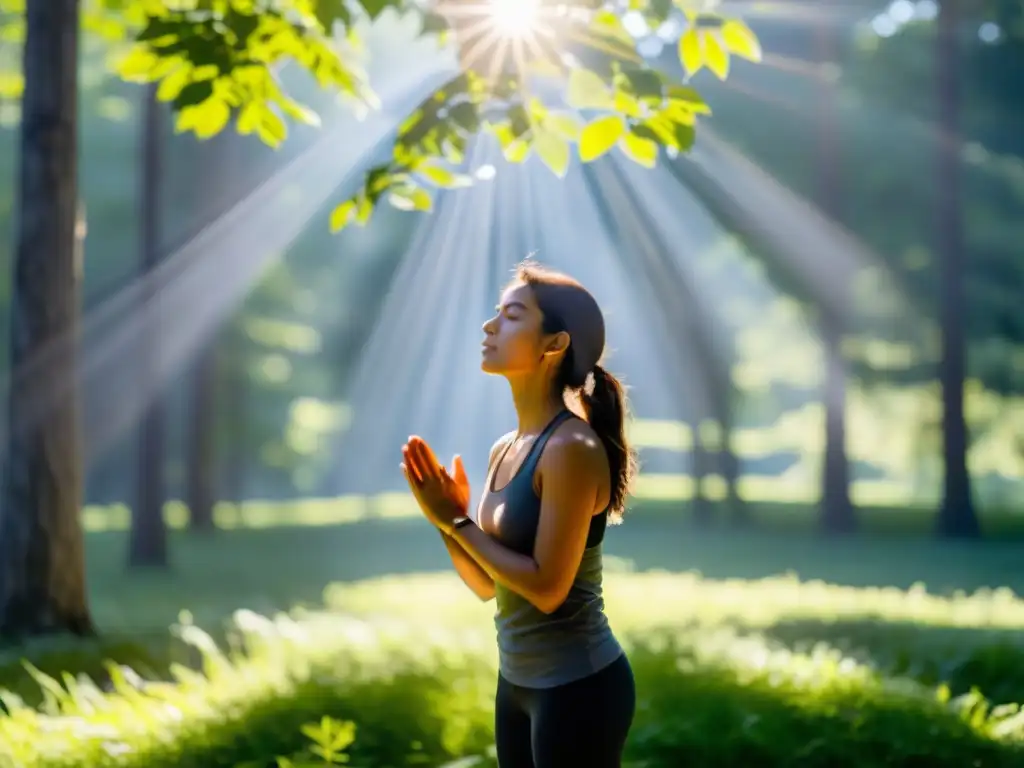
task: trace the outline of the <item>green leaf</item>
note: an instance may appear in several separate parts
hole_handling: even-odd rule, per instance
[[[391,205],[398,209],[407,211],[416,210],[427,212],[432,211],[433,203],[430,194],[422,188],[409,186],[393,188],[389,194],[388,199]]]
[[[480,127],[480,118],[476,105],[471,102],[463,101],[456,104],[449,109],[448,114],[449,119],[456,125],[471,134],[477,132]]]
[[[617,115],[609,115],[594,120],[583,129],[579,142],[579,153],[582,163],[591,162],[609,151],[616,145],[626,132],[626,127],[622,118]]]
[[[742,21],[737,19],[729,19],[722,24],[721,31],[722,38],[727,50],[733,54],[754,62],[760,62],[762,58],[762,50],[758,39],[754,32]]]
[[[614,110],[618,113],[633,118],[640,117],[644,112],[643,106],[639,100],[629,93],[625,91],[616,89],[613,95]]]
[[[576,68],[571,71],[569,78],[567,101],[570,106],[576,109],[614,109],[614,101],[609,85],[595,73],[584,68]]]
[[[506,161],[515,164],[522,163],[527,159],[531,152],[531,143],[525,138],[518,138],[510,142],[507,146],[503,148],[503,154]]]
[[[639,124],[632,126],[631,131],[634,135],[654,141],[661,146],[676,147],[676,140],[673,123],[661,115],[657,115]]]
[[[581,126],[579,121],[575,115],[567,113],[558,113],[552,112],[547,115],[542,124],[545,129],[549,130],[565,140],[572,142],[576,141],[579,137],[581,132]]]
[[[207,81],[192,82],[183,86],[173,100],[173,105],[176,110],[182,110],[183,108],[200,104],[210,98],[213,93],[213,81],[205,80]]]
[[[394,0],[357,0],[358,4],[363,7],[368,16],[372,20],[376,19],[387,7],[395,4]]]
[[[638,164],[646,168],[650,169],[655,167],[658,153],[658,145],[650,139],[638,136],[631,132],[624,136],[620,145],[625,155]]]
[[[608,9],[599,11],[595,14],[591,23],[591,29],[597,33],[630,48],[635,48],[636,41],[624,26],[620,14]]]
[[[262,112],[265,107],[262,102],[254,101],[249,101],[241,110],[237,122],[237,131],[242,135],[248,135],[256,131],[262,118]]]
[[[330,33],[336,21],[348,26],[350,24],[351,16],[346,4],[345,0],[314,0],[314,13],[317,19],[321,24],[326,32]]]
[[[164,77],[157,89],[156,98],[160,101],[171,101],[177,99],[185,87],[190,82],[192,73],[192,68],[187,66],[183,66],[168,75]]]
[[[300,122],[315,127],[319,127],[321,123],[319,115],[312,110],[290,99],[286,98],[278,102],[279,106],[287,115]]]
[[[721,81],[727,78],[729,70],[729,56],[728,52],[713,32],[708,31],[703,34],[705,64]]]
[[[687,124],[676,122],[673,127],[673,131],[675,142],[675,148],[682,152],[685,152],[692,148],[696,134],[693,124]]]
[[[284,141],[287,136],[287,127],[282,119],[271,109],[267,105],[263,105],[260,117],[260,121],[257,127],[257,134],[263,142],[272,147],[276,148]]]
[[[663,98],[663,82],[658,73],[652,70],[633,66],[622,66],[616,78],[616,83],[623,90],[640,100],[648,103],[659,104]]]
[[[701,46],[701,38],[695,26],[690,26],[680,37],[678,45],[678,54],[680,62],[688,76],[692,76],[701,69],[704,63],[704,56]]]
[[[357,205],[354,200],[348,200],[335,207],[330,216],[330,228],[333,233],[342,230],[349,222],[355,213]]]
[[[161,64],[161,59],[146,46],[140,45],[135,45],[129,51],[117,64],[116,71],[119,76],[129,82],[147,82],[151,79],[153,71]]]
[[[357,207],[355,217],[356,223],[360,226],[365,226],[369,221],[375,208],[375,201],[361,191],[357,198]]]
[[[693,113],[710,114],[711,111],[701,95],[693,87],[673,84],[668,87],[667,92],[670,108],[681,108]]]
[[[423,176],[437,186],[443,188],[453,188],[469,186],[471,183],[468,177],[460,174],[457,174],[442,166],[430,163],[424,163],[416,167],[416,172]]]
[[[230,108],[221,98],[213,97],[202,104],[192,108],[196,113],[193,130],[197,138],[201,140],[209,139],[219,133],[226,125],[231,116]]]
[[[567,172],[570,160],[570,150],[569,143],[554,133],[543,128],[537,128],[535,132],[533,142],[534,150],[543,163],[549,167],[559,178],[564,178]]]

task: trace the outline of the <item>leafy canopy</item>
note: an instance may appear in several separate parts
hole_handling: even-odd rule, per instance
[[[762,53],[756,36],[740,19],[724,17],[699,0],[519,0],[519,7],[535,6],[532,23],[513,33],[495,23],[496,0],[439,0],[425,3],[412,0],[83,0],[83,28],[112,43],[117,74],[130,82],[158,82],[157,97],[173,105],[177,129],[207,140],[232,123],[240,134],[254,134],[274,148],[287,138],[287,119],[316,125],[319,115],[290,96],[281,85],[276,72],[289,61],[308,71],[320,86],[337,92],[356,109],[376,108],[354,24],[360,19],[376,20],[385,10],[421,15],[423,35],[434,35],[457,50],[460,72],[424,100],[400,126],[389,162],[370,169],[356,194],[333,209],[330,226],[336,231],[353,222],[365,225],[382,197],[399,209],[431,211],[432,189],[470,186],[472,178],[453,169],[462,163],[470,138],[482,132],[494,135],[509,162],[522,162],[533,153],[559,177],[567,172],[574,144],[581,162],[591,162],[617,147],[636,163],[653,168],[660,148],[683,153],[692,146],[698,116],[711,113],[698,91],[687,84],[672,82],[644,61],[622,19],[627,12],[643,19],[650,30],[678,29],[678,55],[688,79],[704,68],[722,80],[728,75],[731,55],[759,62]],[[24,0],[0,0],[0,40],[18,40],[23,34]],[[9,76],[3,83],[8,96],[19,94],[18,83]]]

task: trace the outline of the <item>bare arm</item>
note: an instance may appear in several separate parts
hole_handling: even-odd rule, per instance
[[[607,457],[599,441],[587,431],[575,426],[570,431],[552,438],[540,461],[541,507],[536,543],[532,557],[519,554],[499,543],[472,524],[453,530],[452,536],[492,579],[521,595],[543,612],[552,613],[563,603],[570,589],[584,551],[591,518],[602,494],[606,493]]]
[[[495,585],[493,580],[462,547],[456,540],[442,532],[441,535],[454,568],[467,587],[483,601],[487,602],[495,597]]]
[[[462,546],[456,539],[442,532],[441,535],[455,570],[469,589],[485,602],[495,598],[495,586],[492,578]],[[497,441],[491,450],[488,466],[490,470],[500,450],[504,448],[512,433],[509,433]]]

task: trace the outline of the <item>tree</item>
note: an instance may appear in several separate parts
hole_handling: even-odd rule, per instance
[[[8,404],[9,434],[5,454],[0,522],[0,637],[9,638],[65,631],[83,635],[92,632],[84,573],[84,544],[79,514],[82,480],[77,394],[48,398],[55,382],[65,382],[76,377],[75,341],[83,232],[77,228],[77,71],[79,8],[78,0],[47,0],[28,4],[23,59],[25,86],[22,107],[19,188],[12,316],[11,358],[12,380]]]
[[[943,496],[938,517],[938,532],[946,537],[973,538],[981,534],[971,492],[971,480],[967,465],[968,438],[964,410],[964,382],[966,375],[966,355],[964,269],[965,253],[960,196],[960,160],[958,156],[961,142],[958,120],[960,105],[957,63],[958,0],[946,0],[939,12],[936,57],[938,69],[940,129],[939,156],[938,250],[940,265],[940,320],[942,352],[939,377],[942,388],[942,423],[944,479]]]
[[[205,140],[223,131],[234,117],[237,130],[277,147],[287,138],[286,117],[315,124],[318,116],[288,96],[275,77],[276,68],[290,60],[351,102],[375,105],[364,71],[348,57],[334,32],[355,33],[358,17],[375,19],[387,8],[423,14],[424,33],[453,32],[461,69],[444,88],[429,96],[401,127],[390,163],[370,170],[355,198],[340,204],[331,219],[336,230],[351,221],[366,223],[381,196],[400,208],[430,209],[431,196],[425,185],[443,188],[463,186],[469,181],[449,168],[461,161],[470,138],[481,130],[497,136],[509,160],[520,161],[533,151],[560,177],[566,171],[573,142],[584,160],[593,160],[617,146],[634,161],[652,166],[659,145],[685,151],[692,142],[695,119],[707,109],[697,90],[669,81],[646,66],[617,14],[595,0],[568,2],[573,12],[551,17],[549,3],[541,2],[535,22],[558,33],[558,48],[568,49],[583,63],[569,67],[541,36],[528,40],[501,34],[485,5],[451,1],[430,12],[403,0],[360,0],[355,6],[333,0],[281,0],[265,5],[246,0],[185,0],[172,6],[157,0],[95,0],[87,6],[88,27],[102,29],[115,45],[128,44],[116,70],[127,80],[155,84],[158,99],[172,103],[177,128]],[[34,0],[26,10],[23,160],[12,361],[17,372],[9,401],[12,428],[2,524],[3,577],[0,606],[6,633],[89,629],[85,600],[82,536],[78,521],[81,464],[73,401],[66,399],[29,424],[29,398],[38,395],[25,377],[55,337],[72,338],[77,309],[74,301],[75,78],[79,9],[77,0]],[[757,39],[741,21],[687,11],[679,51],[691,68],[704,62],[724,79],[730,53],[758,59]],[[568,111],[551,108],[530,90],[539,78],[568,80]],[[658,26],[675,10],[668,0],[631,0],[629,6]],[[74,371],[73,355],[65,353],[46,374],[66,380]],[[525,67],[513,66],[525,52],[542,52]],[[574,112],[593,116],[585,125]],[[503,57],[510,47],[521,55]]]
[[[155,303],[158,299],[155,271],[160,262],[163,251],[161,237],[161,192],[162,105],[156,100],[156,88],[145,88],[140,140],[140,254],[139,275],[145,287],[141,297],[144,341],[140,346],[140,383],[146,403],[138,431],[139,449],[138,455],[136,499],[132,509],[128,560],[132,567],[163,567],[167,565],[167,531],[163,513],[165,500],[164,470],[165,424],[159,368],[161,329],[158,324],[160,313]]]
[[[822,470],[820,527],[826,534],[844,534],[854,531],[857,523],[850,495],[850,476],[846,442],[847,368],[842,347],[851,316],[849,304],[853,300],[848,291],[842,291],[834,306],[822,302],[818,310],[820,334],[825,356],[823,399],[825,414],[825,442]],[[840,213],[840,157],[837,146],[840,139],[840,128],[836,118],[836,88],[827,78],[822,78],[818,120],[818,154],[819,200],[823,211],[830,219],[838,221]],[[826,65],[834,64],[840,52],[834,26],[830,20],[818,20],[815,37],[818,61]]]

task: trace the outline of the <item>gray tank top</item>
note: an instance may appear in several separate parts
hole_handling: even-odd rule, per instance
[[[595,673],[617,660],[623,651],[612,632],[604,612],[602,545],[608,514],[606,510],[592,518],[585,551],[569,593],[562,605],[551,614],[545,614],[520,595],[496,583],[496,623],[500,674],[512,684],[528,688],[548,688],[569,683]],[[494,490],[495,474],[510,447],[511,441],[489,470],[485,502],[491,509],[503,504],[505,509],[496,522],[494,538],[520,554],[533,556],[541,504],[533,485],[534,474],[544,446],[557,427],[574,414],[563,410],[538,436],[518,470],[504,487]]]

